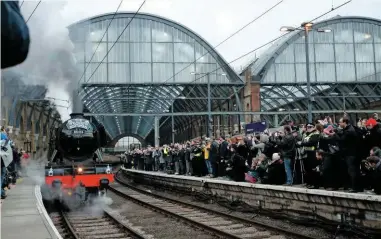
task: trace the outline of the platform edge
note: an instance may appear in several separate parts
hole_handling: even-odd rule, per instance
[[[58,231],[54,225],[44,206],[42,199],[42,195],[41,193],[40,186],[39,185],[35,185],[35,196],[37,201],[36,205],[41,217],[42,217],[45,222],[47,222],[48,225],[46,225],[49,231],[53,231],[53,233],[52,238],[59,239],[63,239],[63,238]]]

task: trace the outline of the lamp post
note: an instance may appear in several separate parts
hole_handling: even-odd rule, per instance
[[[210,76],[210,72],[206,73],[196,72],[192,72],[189,74],[194,75],[206,75],[207,77],[207,110],[208,114],[207,133],[207,137],[211,137],[213,133],[212,126],[213,121],[211,113],[212,109],[211,108],[211,87]],[[217,75],[226,76],[226,74],[225,73],[222,73]]]
[[[335,96],[342,96],[343,102],[343,112],[347,111],[346,110],[346,102],[345,98],[348,96],[354,96],[358,94],[355,92],[343,93],[345,94],[340,95],[339,93],[333,92],[331,93],[330,94],[330,95]]]
[[[311,90],[311,86],[309,62],[309,50],[308,43],[309,31],[310,31],[314,30],[312,29],[313,23],[311,22],[306,22],[301,24],[301,28],[297,28],[284,26],[280,28],[280,31],[287,32],[295,31],[296,30],[300,30],[304,31],[305,44],[306,62],[306,67],[307,87],[307,96],[308,100],[307,104],[308,116],[308,122],[312,122],[312,103]],[[323,32],[328,33],[332,31],[331,29],[325,28],[320,28],[315,30],[318,32]]]

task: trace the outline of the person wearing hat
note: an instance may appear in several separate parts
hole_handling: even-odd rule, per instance
[[[367,148],[367,152],[369,152],[371,148],[376,147],[377,147],[381,148],[381,124],[376,121],[375,119],[371,118],[367,120],[365,125],[368,131],[368,132],[365,137],[365,144]]]
[[[306,133],[301,141],[297,142],[297,147],[302,148],[303,156],[303,162],[305,174],[304,177],[307,188],[319,188],[319,178],[315,176],[313,169],[319,165],[319,161],[316,158],[316,151],[320,137],[320,132],[316,128],[314,123],[308,123],[306,127]]]

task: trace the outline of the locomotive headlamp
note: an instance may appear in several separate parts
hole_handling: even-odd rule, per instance
[[[83,173],[83,168],[79,167],[78,166],[77,171],[79,174]]]

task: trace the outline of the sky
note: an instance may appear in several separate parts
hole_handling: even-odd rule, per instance
[[[312,20],[335,7],[340,5],[349,0],[203,0],[147,0],[140,12],[155,14],[167,18],[184,25],[198,34],[213,46],[218,44],[230,35],[279,2],[281,2],[277,7],[227,41],[215,49],[229,62],[281,35],[280,26],[298,26],[303,22]],[[45,79],[43,83],[49,85],[48,95],[63,99],[70,98],[69,90],[75,85],[70,79],[78,77],[74,72],[66,70],[70,68],[70,59],[66,59],[65,63],[58,63],[58,58],[61,62],[62,53],[56,60],[42,56],[51,54],[49,52],[65,49],[69,52],[72,48],[67,37],[67,26],[83,19],[105,13],[115,12],[121,0],[69,0],[65,1],[53,0],[46,0],[41,2],[28,22],[31,33],[34,38],[32,38],[32,56],[27,59],[27,63],[32,64],[38,63],[45,68],[52,65],[61,64],[60,69],[54,78]],[[315,21],[324,20],[338,15],[345,16],[362,16],[381,19],[381,0],[352,0],[349,4]],[[265,47],[232,64],[233,69],[238,70],[263,52]],[[136,11],[144,0],[124,0],[119,11]],[[38,1],[25,1],[21,8],[25,19],[29,18]],[[69,115],[67,109],[59,109],[61,114]],[[62,93],[64,88],[66,93]]]
[[[140,11],[155,14],[168,18],[184,25],[197,33],[214,46],[277,3],[282,2],[270,12],[246,28],[222,45],[216,49],[228,62],[256,48],[280,35],[279,30],[281,26],[297,26],[303,22],[311,20],[330,10],[334,6],[338,6],[349,0],[236,0],[147,0]],[[61,3],[62,7],[60,11],[63,22],[68,25],[82,19],[105,13],[115,12],[121,0],[71,0],[66,2],[56,1],[52,2]],[[381,0],[353,0],[349,4],[319,19],[323,20],[338,15],[346,16],[351,15],[371,17],[381,19]],[[118,11],[136,11],[144,0],[125,0]],[[241,60],[233,63],[233,67],[238,69],[254,58],[254,53]],[[38,2],[29,2],[27,4],[34,5]],[[37,9],[35,16],[40,14]],[[256,52],[258,56],[261,51]]]

